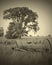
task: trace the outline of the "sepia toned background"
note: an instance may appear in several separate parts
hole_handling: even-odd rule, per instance
[[[4,27],[4,32],[6,33],[7,28],[9,24],[10,21],[11,23],[11,20],[4,20],[3,17],[3,11],[9,8],[18,7],[28,7],[35,12],[37,12],[38,16],[39,16],[37,20],[39,24],[40,29],[35,35],[37,35],[44,36],[45,34],[45,36],[51,34],[52,36],[52,1],[50,0],[0,0],[0,27]],[[34,34],[32,30],[30,33],[32,36],[33,34],[34,36]]]

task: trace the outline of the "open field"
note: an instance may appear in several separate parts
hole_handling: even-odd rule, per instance
[[[45,36],[40,37],[36,36],[38,37],[28,37],[20,39],[7,39],[4,37],[0,37],[0,65],[52,65],[52,37],[47,36],[43,37]]]

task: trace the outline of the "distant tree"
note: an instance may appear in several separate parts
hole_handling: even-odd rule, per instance
[[[16,34],[15,30],[16,31],[15,27],[15,23],[14,22],[10,22],[9,24],[8,31],[7,31],[5,36],[8,38],[16,38],[17,35],[14,35],[14,31]]]
[[[51,37],[50,33],[48,36],[49,37]]]
[[[3,27],[0,27],[0,36],[1,38],[4,34],[4,30]]]
[[[37,32],[39,29],[38,24],[36,20],[38,17],[37,13],[35,12],[34,12],[28,8],[26,7],[17,7],[15,8],[11,8],[4,11],[4,15],[3,18],[6,19],[12,19],[13,20],[12,24],[11,22],[8,28],[8,32],[7,30],[6,36],[10,36],[7,38],[11,37],[9,38],[16,38],[14,37],[18,38],[17,37],[21,38],[21,36],[29,34],[28,33],[28,31],[26,31],[27,24],[31,22],[34,24],[28,26],[28,28],[33,29],[35,30],[33,31]],[[13,33],[13,31],[14,31],[14,32]]]

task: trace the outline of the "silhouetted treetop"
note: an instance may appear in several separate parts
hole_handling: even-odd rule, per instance
[[[7,19],[12,19],[10,18],[15,19],[17,19],[17,22],[19,18],[20,19],[21,17],[22,21],[23,22],[28,20],[30,23],[30,21],[34,22],[34,21],[38,16],[36,12],[34,12],[28,8],[26,7],[17,7],[15,8],[11,8],[4,11],[4,17],[2,18]]]
[[[34,12],[30,9],[28,7],[15,7],[15,8],[10,8],[4,11],[4,13],[3,13],[4,16],[3,17],[4,19],[12,19],[13,23],[10,23],[9,28],[8,29],[10,30],[10,33],[12,30],[9,29],[13,29],[14,30],[15,27],[15,32],[13,33],[17,34],[21,36],[24,34],[25,35],[26,32],[28,34],[29,31],[30,30],[26,31],[27,26],[29,29],[34,29],[35,32],[37,32],[39,30],[38,24],[36,20],[38,18],[38,16],[36,12]],[[28,23],[32,23],[32,24],[28,25]],[[13,28],[12,27],[13,27]],[[17,31],[17,32],[16,31]],[[16,32],[16,33],[15,32]],[[11,35],[11,34],[10,34]]]

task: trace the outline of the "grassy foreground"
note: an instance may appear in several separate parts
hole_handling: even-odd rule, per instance
[[[0,37],[0,65],[52,65],[52,37],[47,36],[45,37],[41,36],[43,37],[28,37],[20,39],[7,39],[4,37]]]

